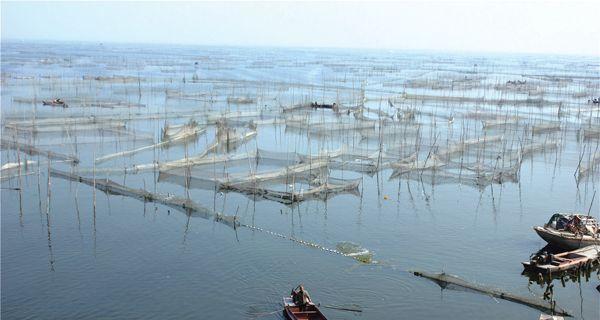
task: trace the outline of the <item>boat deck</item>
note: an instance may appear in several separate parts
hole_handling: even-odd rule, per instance
[[[284,314],[286,319],[293,320],[326,320],[325,316],[321,313],[319,309],[313,304],[307,305],[302,311],[293,301],[292,297],[283,297],[284,307]]]
[[[534,260],[523,262],[524,267],[527,269],[533,269],[540,272],[547,273],[559,272],[580,267],[586,265],[600,262],[600,245],[592,245],[583,248],[558,254],[552,256],[550,261],[543,263],[536,263]]]

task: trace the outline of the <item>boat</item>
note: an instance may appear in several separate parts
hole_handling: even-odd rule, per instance
[[[284,315],[286,319],[291,320],[325,320],[327,319],[321,312],[316,305],[311,302],[306,305],[302,308],[296,304],[291,296],[283,298],[284,308]]]
[[[320,104],[316,102],[311,103],[311,105],[312,109],[331,109],[335,111],[338,110],[338,107],[336,103],[330,104]]]
[[[60,106],[65,108],[69,106],[65,103],[65,102],[60,99],[55,99],[50,101],[46,100],[42,100],[42,104],[44,105],[55,106]]]
[[[566,249],[570,250],[577,249],[592,245],[596,245],[600,244],[600,239],[598,235],[594,236],[588,235],[577,235],[570,232],[561,231],[546,227],[535,226],[534,229],[539,236],[543,239],[550,244]]]
[[[593,217],[580,214],[556,213],[550,219],[544,226],[536,226],[533,228],[536,233],[549,244],[568,250],[573,250],[593,245],[600,245],[600,227],[597,221]]]
[[[301,284],[291,292],[290,296],[283,298],[284,309],[283,310],[285,318],[289,320],[326,320],[326,318],[312,301],[307,292]],[[302,304],[298,301],[302,301],[305,303]]]
[[[552,254],[545,252],[535,255],[528,261],[522,263],[526,270],[529,270],[539,272],[546,274],[550,274],[581,267],[590,264],[599,262],[600,252],[600,245],[592,245],[579,249],[556,254]]]

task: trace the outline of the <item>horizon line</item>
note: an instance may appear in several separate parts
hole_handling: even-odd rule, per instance
[[[6,38],[0,38],[0,43],[10,43],[15,42],[28,43],[41,43],[46,42],[69,43],[92,44],[133,45],[158,46],[187,46],[210,47],[256,48],[296,49],[316,49],[339,50],[357,50],[380,51],[428,52],[459,54],[464,54],[515,55],[519,56],[526,55],[556,56],[573,57],[581,57],[596,58],[600,57],[600,53],[596,54],[575,53],[555,52],[530,52],[508,51],[480,50],[472,50],[466,49],[462,50],[450,49],[418,48],[375,47],[365,47],[335,46],[327,47],[323,46],[295,45],[255,44],[257,45],[241,44],[218,44],[180,43],[127,41],[109,40],[110,41],[90,40],[43,39],[28,39]]]

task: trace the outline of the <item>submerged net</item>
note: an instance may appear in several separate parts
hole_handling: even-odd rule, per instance
[[[373,262],[373,253],[357,244],[352,242],[341,242],[336,245],[336,249],[344,255],[352,258],[360,262],[369,264]]]

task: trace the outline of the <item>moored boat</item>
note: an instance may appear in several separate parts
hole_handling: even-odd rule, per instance
[[[55,106],[60,106],[65,108],[69,106],[65,103],[65,102],[58,98],[50,101],[44,100],[42,100],[42,104],[44,105]]]
[[[565,252],[557,254],[544,253],[538,254],[531,258],[531,260],[522,263],[526,270],[529,270],[544,273],[555,273],[584,266],[591,264],[598,263],[600,255],[600,245],[592,245],[577,250]]]
[[[573,214],[557,213],[552,216],[548,222],[543,226],[536,226],[533,228],[540,237],[550,244],[568,250],[573,250],[593,245],[600,245],[600,229],[597,222],[593,217],[580,214]]]

